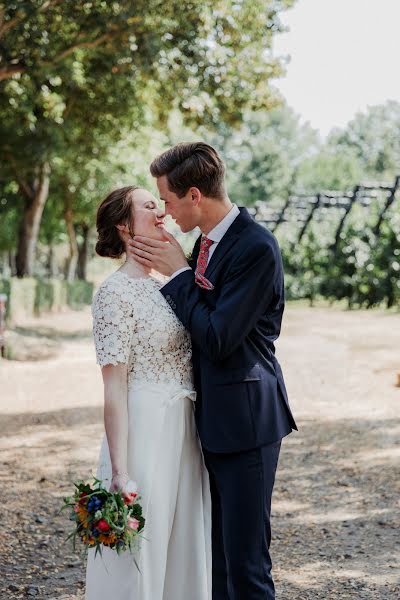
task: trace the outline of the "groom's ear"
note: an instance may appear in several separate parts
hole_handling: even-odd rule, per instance
[[[192,187],[191,189],[190,187],[190,193],[193,206],[198,206],[199,202],[200,203],[202,195],[201,191],[197,188],[196,187]]]

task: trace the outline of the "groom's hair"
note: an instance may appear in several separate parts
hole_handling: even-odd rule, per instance
[[[178,144],[161,154],[150,164],[150,173],[155,177],[166,175],[169,189],[182,199],[191,187],[196,187],[207,197],[222,199],[226,196],[224,183],[225,167],[223,162],[217,151],[209,145],[203,142],[190,142]]]

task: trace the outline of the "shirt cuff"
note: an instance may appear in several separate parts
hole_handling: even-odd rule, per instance
[[[187,270],[192,270],[191,267],[187,266],[188,267],[184,267],[176,271],[171,275],[169,280],[166,283],[169,283],[170,281],[181,273]],[[167,284],[163,284],[165,285]],[[163,285],[162,287],[164,287]]]

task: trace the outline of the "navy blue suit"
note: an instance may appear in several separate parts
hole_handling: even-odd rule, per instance
[[[284,305],[284,286],[282,264],[278,243],[272,234],[253,220],[245,208],[241,208],[239,214],[215,249],[204,275],[214,286],[213,290],[202,289],[195,283],[194,274],[201,238],[196,241],[190,265],[193,270],[183,271],[160,290],[192,337],[194,378],[197,393],[196,421],[210,478],[213,507],[213,600],[269,600],[275,598],[269,553],[270,535],[269,521],[271,498],[281,439],[297,427],[289,407],[282,371],[275,355],[274,342],[279,336]]]

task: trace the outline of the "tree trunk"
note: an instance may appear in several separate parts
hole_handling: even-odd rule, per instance
[[[2,252],[0,256],[0,277],[5,278],[9,277],[10,276],[10,272],[8,260],[8,253],[6,252]]]
[[[18,240],[18,246],[16,260],[16,271],[17,277],[32,276],[33,272],[35,254],[42,215],[44,207],[48,197],[50,177],[50,168],[48,163],[44,163],[38,170],[38,174],[31,184],[24,181],[20,181],[20,189],[25,199],[25,207],[19,231]]]
[[[77,273],[78,279],[86,281],[87,273],[87,266],[89,243],[89,235],[90,227],[85,223],[81,223],[80,226],[83,240],[78,249],[79,254],[78,257]]]
[[[71,282],[74,280],[76,272],[78,260],[78,246],[73,221],[72,196],[66,188],[64,198],[64,214],[69,242],[69,248],[70,254],[67,262],[66,277],[66,281]]]
[[[50,278],[56,278],[58,275],[58,271],[54,249],[54,245],[52,241],[49,241],[48,244],[49,251],[48,253],[47,262],[46,266],[49,279]]]
[[[396,281],[395,277],[391,278],[390,276],[389,281],[386,305],[388,309],[392,307],[395,303],[395,288],[393,284],[393,280]]]
[[[16,275],[16,256],[14,250],[9,250],[8,253],[8,263],[11,277]]]

